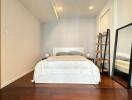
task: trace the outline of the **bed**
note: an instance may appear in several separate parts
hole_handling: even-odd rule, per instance
[[[91,61],[85,58],[84,56],[80,55],[62,55],[56,56],[57,53],[61,51],[70,51],[74,49],[66,49],[62,48],[64,49],[59,50],[61,49],[55,50],[57,49],[53,49],[53,56],[51,56],[46,59],[41,61],[35,66],[34,77],[34,82],[37,83],[61,83],[78,84],[99,84],[100,80],[100,73],[98,67]],[[77,50],[77,47],[74,51],[76,50],[83,52],[83,49],[79,48]]]

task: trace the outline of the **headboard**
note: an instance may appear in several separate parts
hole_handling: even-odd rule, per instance
[[[84,48],[53,48],[53,54],[55,57],[56,53],[63,52],[78,51],[84,54]]]

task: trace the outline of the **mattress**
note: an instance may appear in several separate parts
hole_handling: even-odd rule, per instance
[[[115,68],[118,70],[127,74],[129,73],[129,66],[130,62],[128,61],[120,60],[116,60],[115,63]]]
[[[65,83],[82,84],[98,84],[100,81],[100,73],[98,68],[94,63],[82,56],[52,56],[45,60],[39,62],[35,67],[34,75],[34,79],[35,83]]]

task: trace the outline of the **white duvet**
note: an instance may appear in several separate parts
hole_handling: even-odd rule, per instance
[[[34,73],[34,79],[35,83],[64,83],[81,84],[98,84],[100,81],[100,74],[99,70],[95,65],[94,63],[86,59],[85,57],[81,56],[52,56],[45,60],[41,61],[36,65]]]

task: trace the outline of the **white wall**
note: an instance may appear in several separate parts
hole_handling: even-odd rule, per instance
[[[6,86],[6,85],[20,77],[26,73],[32,70],[35,64],[39,59],[40,55],[40,24],[37,19],[32,16],[21,4],[18,0],[2,0],[2,32],[1,37],[2,35],[1,48],[1,69],[2,79],[1,81],[2,87]]]
[[[117,19],[118,27],[121,27],[130,23],[132,23],[132,0],[117,0]]]
[[[52,54],[52,49],[55,47],[81,47],[85,48],[85,52],[89,52],[93,57],[95,54],[95,49],[96,29],[96,25],[95,18],[63,18],[65,19],[61,19],[57,22],[51,22],[44,24],[43,23],[41,27],[42,37],[42,42],[41,40],[42,46],[42,55],[44,55],[44,53],[48,52]]]

